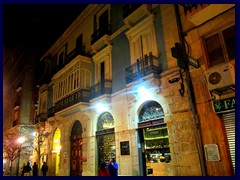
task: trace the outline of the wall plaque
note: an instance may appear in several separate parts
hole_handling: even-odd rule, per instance
[[[125,142],[120,142],[121,155],[130,155],[130,152],[129,141],[123,141]]]
[[[218,146],[217,144],[207,144],[205,145],[204,146],[205,156],[207,161],[220,161],[220,157],[219,153]]]

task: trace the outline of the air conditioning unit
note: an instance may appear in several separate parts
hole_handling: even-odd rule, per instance
[[[209,91],[225,87],[232,85],[235,85],[235,70],[233,65],[229,63],[225,64],[224,64],[212,67],[205,71],[205,74],[204,72],[207,82],[207,86]]]

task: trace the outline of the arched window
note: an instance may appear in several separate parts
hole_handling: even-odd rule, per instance
[[[112,128],[114,127],[114,121],[113,117],[110,113],[106,112],[105,112],[99,117],[97,125],[97,131],[99,131]]]
[[[82,126],[80,122],[78,121],[76,121],[73,126],[71,133],[71,135],[81,135],[82,133]]]
[[[139,122],[150,121],[148,120],[153,120],[161,118],[165,117],[164,116],[164,114],[163,109],[159,103],[155,101],[149,101],[145,102],[139,114]]]

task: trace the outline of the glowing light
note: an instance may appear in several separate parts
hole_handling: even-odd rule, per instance
[[[107,110],[107,105],[100,103],[99,102],[96,106],[96,107],[98,111],[98,112],[102,112]]]
[[[141,86],[141,88],[140,86],[137,91],[140,95],[141,94],[149,93],[149,92],[146,88]]]
[[[25,140],[25,138],[23,137],[19,137],[17,140],[18,143],[22,144]]]
[[[60,151],[61,150],[61,146],[56,146],[56,150]]]
[[[36,132],[34,132],[33,131],[32,136],[36,136]]]
[[[54,143],[56,143],[60,142],[60,139],[56,139],[55,138]]]

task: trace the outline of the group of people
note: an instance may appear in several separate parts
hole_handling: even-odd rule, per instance
[[[21,176],[31,176],[31,171],[33,176],[38,176],[38,166],[36,162],[34,162],[34,164],[31,168],[29,161],[26,166],[25,163],[23,164],[22,168],[22,172]],[[48,165],[46,163],[45,161],[41,168],[42,173],[43,177],[44,175],[45,177],[48,170]]]
[[[99,170],[99,176],[118,176],[118,164],[115,159],[116,158],[113,158],[109,161],[108,166],[105,162],[101,162]]]

